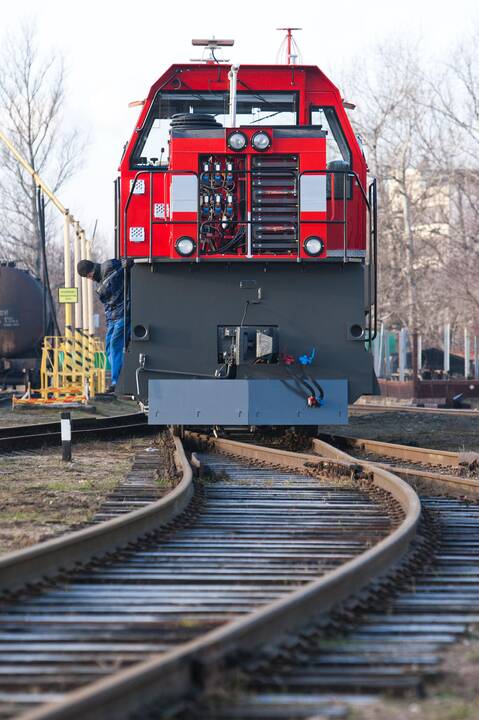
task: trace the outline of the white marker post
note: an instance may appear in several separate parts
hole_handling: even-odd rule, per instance
[[[72,458],[71,445],[71,412],[61,412],[61,429],[62,451],[62,460],[64,461],[71,462]]]

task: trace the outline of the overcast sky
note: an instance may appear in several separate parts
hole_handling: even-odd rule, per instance
[[[67,68],[68,107],[65,122],[75,124],[90,137],[83,169],[60,193],[61,199],[89,231],[97,218],[100,233],[108,239],[110,250],[113,246],[113,186],[124,142],[130,137],[138,114],[138,108],[127,108],[130,101],[145,98],[153,82],[174,62],[183,62],[199,55],[190,45],[192,37],[235,38],[235,46],[223,55],[238,63],[274,63],[282,36],[275,28],[291,25],[304,29],[296,35],[304,63],[320,65],[336,82],[335,67],[338,73],[375,42],[396,35],[422,37],[426,53],[440,53],[455,43],[479,21],[479,4],[477,0],[457,0],[452,4],[443,0],[362,0],[318,1],[244,0],[240,3],[210,3],[181,0],[174,2],[143,0],[136,2],[121,0],[84,0],[77,2],[58,0],[20,0],[15,3],[3,2],[0,41],[4,31],[14,32],[23,20],[36,19],[39,41],[47,49],[56,48],[65,56]],[[353,101],[360,104],[361,98],[354,96]]]

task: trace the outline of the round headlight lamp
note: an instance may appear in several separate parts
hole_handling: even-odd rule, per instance
[[[304,242],[304,249],[307,254],[313,257],[318,256],[323,252],[324,248],[324,244],[323,240],[319,237],[315,236],[309,236]]]
[[[180,255],[184,257],[188,257],[192,255],[196,248],[196,243],[192,238],[185,236],[178,238],[175,244],[175,248]]]
[[[261,152],[265,151],[269,149],[271,145],[271,138],[265,131],[259,131],[253,135],[252,140],[252,145],[254,149]]]
[[[236,152],[244,150],[247,145],[247,137],[243,133],[239,131],[235,131],[228,136],[227,143],[229,148]]]

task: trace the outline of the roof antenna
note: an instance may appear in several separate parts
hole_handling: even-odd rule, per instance
[[[299,31],[303,28],[296,28],[286,27],[284,28],[277,28],[278,31],[285,31],[286,35],[281,44],[277,56],[277,61],[279,64],[296,65],[298,60],[300,64],[302,60],[300,50],[292,34],[293,31]]]
[[[227,63],[230,60],[222,58],[218,59],[215,54],[215,50],[224,47],[230,47],[234,45],[234,40],[224,39],[216,39],[214,36],[210,39],[192,39],[192,46],[200,46],[205,48],[201,58],[191,59],[191,62],[205,62],[209,64],[213,64],[221,62]],[[209,51],[209,56],[205,57],[205,56]]]

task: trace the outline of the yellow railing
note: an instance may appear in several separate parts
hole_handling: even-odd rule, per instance
[[[13,405],[24,404],[86,403],[100,393],[106,392],[106,358],[103,341],[84,330],[67,328],[66,336],[45,336],[43,346],[40,373],[40,387],[37,391],[29,387],[22,398],[13,398]]]

